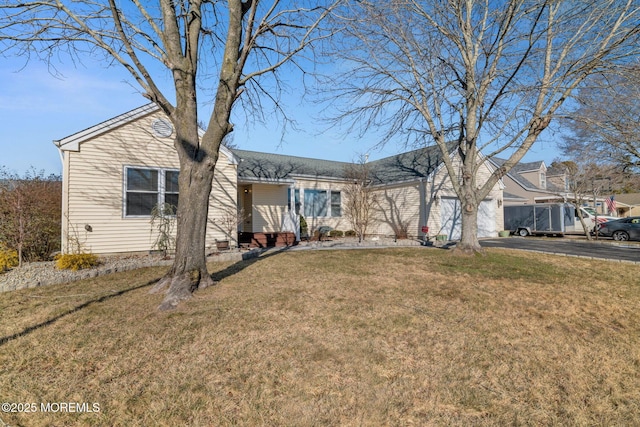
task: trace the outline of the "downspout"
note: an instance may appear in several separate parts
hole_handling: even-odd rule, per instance
[[[61,247],[60,249],[62,254],[66,254],[68,251],[68,244],[67,240],[68,230],[68,224],[67,203],[68,193],[67,189],[68,181],[68,172],[65,161],[66,157],[64,152],[59,144],[59,141],[54,140],[53,143],[57,148],[62,166],[62,175],[61,214]]]
[[[422,230],[422,226],[428,226],[427,221],[427,212],[426,214],[427,206],[426,197],[427,193],[426,188],[426,178],[419,178],[420,198],[420,225],[419,236],[424,240],[426,235],[428,238],[428,233],[424,233]]]
[[[296,242],[300,242],[301,238],[300,233],[300,215],[296,212],[295,189],[295,184],[291,184],[289,187],[289,214],[292,221],[294,225],[295,239]]]

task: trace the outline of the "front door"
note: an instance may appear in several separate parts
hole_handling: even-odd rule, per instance
[[[245,215],[244,221],[242,222],[240,230],[243,232],[253,232],[253,217],[252,213],[253,199],[253,185],[245,185],[240,187],[240,193],[238,199],[241,205],[240,208],[243,209]]]

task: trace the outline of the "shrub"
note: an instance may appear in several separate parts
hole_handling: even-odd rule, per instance
[[[308,236],[308,225],[304,216],[300,215],[300,235],[303,236]]]
[[[3,272],[12,268],[18,266],[19,262],[18,261],[18,255],[17,251],[13,250],[5,249],[0,248],[0,272]]]
[[[353,230],[348,230],[344,232],[344,236],[349,237],[355,237],[357,235],[355,231]]]
[[[66,269],[70,270],[75,271],[82,269],[89,268],[99,265],[98,257],[96,255],[87,253],[80,253],[78,254],[62,254],[56,256],[56,267],[59,269]]]
[[[60,177],[53,175],[47,176],[42,172],[38,172],[33,169],[21,176],[10,172],[0,166],[0,239],[8,249],[18,250],[19,263],[25,260],[29,262],[47,260],[51,253],[60,250],[61,218],[61,203],[62,188]]]
[[[153,247],[154,248],[162,252],[163,257],[167,257],[168,253],[174,250],[175,246],[175,238],[172,236],[176,218],[176,207],[168,202],[154,205],[151,212],[151,234],[153,234],[154,230],[157,232],[157,237]]]
[[[408,232],[405,230],[397,230],[395,236],[396,239],[408,239]]]
[[[331,230],[329,233],[329,237],[342,237],[344,236],[344,232],[340,230]]]

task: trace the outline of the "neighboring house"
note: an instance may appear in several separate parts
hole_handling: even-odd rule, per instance
[[[573,194],[569,189],[569,177],[565,170],[553,167],[547,167],[543,161],[516,164],[514,168],[503,177],[504,187],[504,206],[538,203],[554,203],[570,201],[574,198]],[[603,194],[596,197],[598,215],[612,215],[622,217],[640,215],[640,193],[634,194],[614,194],[616,212],[610,212],[605,199],[611,195]],[[492,163],[499,168],[506,160],[493,158]],[[585,195],[587,204],[593,207],[593,196]]]
[[[154,104],[149,104],[55,142],[60,149],[63,160],[63,251],[70,251],[79,245],[95,253],[139,252],[151,250],[156,236],[150,225],[150,213],[153,206],[160,202],[178,203],[177,177],[179,170],[178,158],[173,145],[173,127]],[[207,233],[207,247],[214,247],[215,241],[237,237],[227,235],[225,223],[230,213],[242,209],[246,215],[237,230],[245,234],[298,232],[299,213],[306,218],[310,233],[322,226],[344,231],[352,229],[344,214],[346,174],[349,163],[231,149],[222,146],[214,178]],[[401,231],[414,238],[423,238],[422,226],[429,226],[430,235],[445,234],[452,240],[460,237],[460,206],[450,185],[437,148],[430,147],[367,163],[376,197],[375,220],[368,234],[398,236]],[[480,237],[494,237],[502,227],[502,183],[498,183],[480,207],[478,223]],[[485,163],[481,170],[485,175],[491,172],[492,165]]]
[[[626,194],[616,194],[614,197],[619,216],[623,217],[636,216],[640,216],[640,193],[630,193]]]
[[[565,171],[554,167],[547,167],[543,160],[534,162],[518,163],[503,177],[504,187],[504,204],[507,206],[512,205],[536,203],[561,202],[569,193],[568,178]],[[491,160],[496,167],[501,167],[507,160],[496,158]]]

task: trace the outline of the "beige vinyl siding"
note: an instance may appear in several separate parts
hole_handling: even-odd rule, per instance
[[[237,218],[237,194],[236,190],[237,182],[237,172],[236,165],[230,164],[228,160],[222,154],[216,167],[210,200],[209,218],[207,226],[207,236],[206,240],[208,249],[212,249],[215,245],[215,240],[225,240],[229,239],[232,246],[237,245],[237,226],[230,224],[234,226],[230,236],[228,234],[227,224],[229,219],[233,220]]]
[[[283,216],[287,209],[289,185],[265,184],[254,184],[252,187],[252,200],[253,204],[252,211],[252,224],[254,232],[276,232],[281,231]]]
[[[457,197],[453,189],[445,167],[441,167],[434,175],[427,180],[406,183],[380,188],[375,191],[376,199],[375,219],[373,224],[369,229],[369,234],[373,234],[393,236],[399,234],[398,231],[406,231],[410,238],[416,238],[422,236],[421,230],[423,225],[428,225],[430,235],[438,234],[442,227],[440,205],[440,199],[445,198]],[[502,198],[502,191],[497,184],[487,198],[490,202],[496,204],[496,230],[501,230],[503,226],[503,208],[497,204]],[[491,172],[484,164],[478,174],[478,182],[486,182]]]
[[[401,186],[387,187],[375,191],[375,198],[374,221],[367,234],[371,234],[394,236],[401,235],[406,232],[409,237],[417,237],[420,229],[421,197],[420,182],[413,182]]]
[[[173,139],[156,137],[151,130],[151,123],[162,114],[156,113],[136,120],[86,141],[82,142],[78,152],[66,151],[64,160],[68,161],[67,180],[68,184],[66,206],[66,230],[64,249],[68,251],[72,250],[70,238],[79,240],[84,249],[97,254],[108,253],[147,251],[151,249],[156,237],[152,231],[149,217],[124,217],[124,176],[125,166],[147,168],[179,169],[177,154],[173,146]],[[216,173],[216,179],[225,183],[230,188],[227,192],[235,198],[235,167],[228,165],[228,160],[221,156]],[[213,231],[207,235],[210,240],[219,235]]]
[[[530,182],[536,187],[542,190],[546,190],[546,186],[547,185],[543,186],[542,177],[543,174],[545,176],[544,180],[546,184],[546,169],[542,167],[538,170],[532,171],[518,172],[521,176]]]
[[[547,191],[539,191],[523,188],[520,184],[516,182],[507,175],[502,178],[505,184],[505,191],[511,194],[527,200],[526,203],[535,203],[535,197],[547,197],[555,195],[554,193]],[[523,204],[524,202],[508,203],[506,204],[519,204]]]
[[[374,219],[368,231],[368,235],[376,235],[395,236],[400,231],[405,230],[410,238],[417,238],[422,236],[421,230],[423,225],[429,226],[431,236],[441,229],[440,198],[457,197],[452,187],[446,168],[443,166],[433,175],[427,179],[396,184],[375,188],[376,204],[374,211]],[[341,191],[342,212],[344,216],[346,197],[344,190],[345,182],[325,180],[302,179],[298,178],[295,184],[295,188],[300,190],[302,203],[301,212],[304,216],[304,189],[312,189],[334,191]],[[353,228],[346,217],[342,216],[338,218],[328,217],[305,217],[311,232],[321,226],[328,226],[334,229],[345,231]],[[501,230],[503,226],[503,211],[497,200],[502,200],[502,189],[497,184],[486,199],[495,204],[496,220],[496,230]],[[478,176],[478,182],[486,182],[491,172],[487,166],[483,165],[480,169]]]

